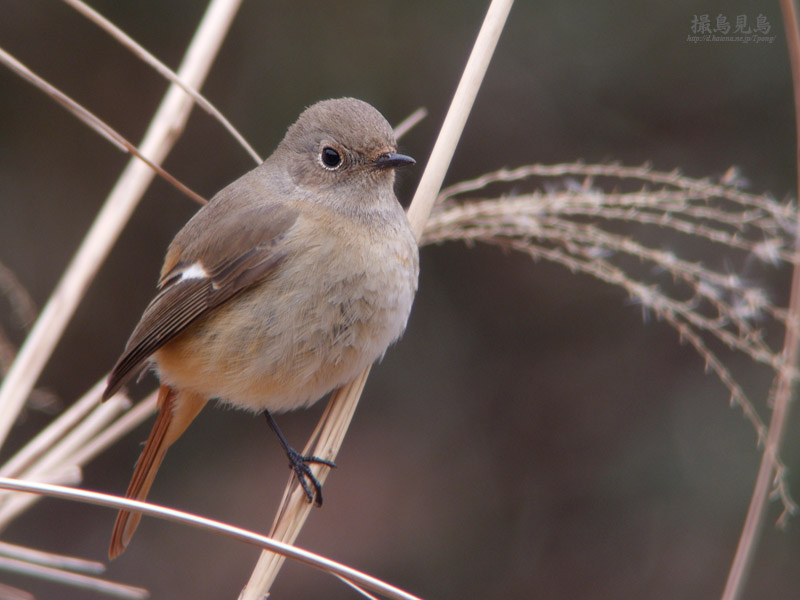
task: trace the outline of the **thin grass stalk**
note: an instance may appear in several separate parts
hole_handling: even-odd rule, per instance
[[[218,109],[214,106],[192,86],[185,82],[174,72],[124,32],[96,11],[80,0],[61,0],[67,4],[105,31],[144,62],[169,81],[179,86],[194,99],[198,106],[204,110],[219,122],[245,150],[258,165],[263,160],[239,132]]]
[[[367,592],[363,589],[357,586],[351,582],[339,576],[335,576],[342,582],[356,591],[362,596],[370,600],[378,600],[378,598]]]
[[[42,483],[25,481],[7,478],[0,478],[0,489],[36,494],[62,499],[97,505],[114,509],[140,512],[147,515],[223,535],[235,541],[242,542],[282,554],[299,562],[331,574],[340,576],[364,588],[383,595],[392,600],[421,600],[415,596],[366,574],[316,554],[271,538],[237,527],[181,511],[136,500],[85,490]]]
[[[370,368],[367,368],[355,381],[335,391],[332,395],[320,420],[303,452],[307,455],[315,455],[328,460],[334,460],[343,441],[364,387]],[[285,488],[282,501],[270,531],[270,537],[288,544],[294,544],[312,508],[300,486],[296,485],[295,479],[291,476]],[[262,552],[247,584],[238,600],[260,599],[266,597],[284,562],[285,557],[272,552]],[[312,464],[311,467],[320,484],[324,484],[330,469],[324,465]]]
[[[0,542],[0,555],[26,561],[28,562],[76,572],[99,574],[105,571],[105,566],[102,562],[88,560],[81,558],[36,550],[26,547],[4,542]]]
[[[0,570],[26,575],[42,580],[47,580],[64,585],[68,585],[90,590],[126,600],[143,600],[149,597],[149,593],[146,589],[112,582],[88,575],[68,571],[48,566],[40,565],[21,560],[0,556]]]
[[[514,0],[493,0],[489,8],[437,139],[408,211],[409,221],[417,239],[421,238],[426,222],[435,203],[464,127],[506,21]]]
[[[90,440],[101,432],[120,414],[125,411],[130,402],[125,396],[116,395],[103,404],[99,405],[71,431],[60,440],[43,456],[21,474],[20,478],[37,481],[50,481],[50,478],[72,468],[79,468],[83,465],[76,463],[70,458]],[[4,530],[15,518],[30,507],[40,497],[12,495],[10,499],[5,499],[0,512],[0,531]]]
[[[72,454],[67,459],[77,465],[84,465],[129,432],[136,428],[156,412],[157,404],[157,390],[139,402],[100,433],[88,440]]]
[[[427,116],[428,113],[424,106],[416,110],[397,125],[394,129],[394,134],[398,140],[403,137],[406,133],[414,127]]]
[[[138,160],[132,158],[123,172],[28,336],[0,388],[0,447],[4,441],[83,295],[154,176],[154,172]],[[197,89],[204,79],[239,6],[241,0],[212,0],[179,70],[179,78]],[[193,102],[179,86],[173,84],[169,89],[150,126],[140,147],[142,152],[157,164],[161,163],[178,138],[188,118]]]
[[[18,477],[59,485],[78,485],[82,478],[81,467],[154,412],[156,404],[155,393],[141,402],[108,425],[109,421],[131,403],[125,395],[117,394],[104,404],[98,404],[103,387],[101,382],[23,448],[4,468]],[[122,598],[145,598],[148,594],[145,590],[90,577],[75,577],[76,573],[98,575],[106,569],[103,563],[50,553],[0,542],[0,556],[4,562],[0,567],[29,576],[87,589]],[[1,491],[3,502],[0,506],[0,530],[43,496],[32,494],[17,494]],[[0,589],[0,597],[6,598]]]
[[[131,153],[178,190],[200,203],[205,203],[205,199],[185,185],[150,159],[137,147],[109,125],[82,105],[32,71],[7,52],[0,48],[0,61],[16,73],[43,91],[91,128],[124,152]]]
[[[408,211],[408,218],[415,236],[419,240],[436,199],[460,137],[512,6],[514,0],[493,0],[487,12],[436,142]],[[370,369],[368,368],[353,382],[334,393],[316,431],[304,452],[334,461],[359,400]],[[310,505],[294,479],[290,479],[284,494],[284,502],[278,512],[272,529],[274,537],[283,541],[296,539],[310,511]],[[284,561],[270,553],[262,553],[247,585],[240,596],[240,600],[260,600],[266,597]],[[314,465],[315,474],[323,482],[329,468],[319,465]]]
[[[699,180],[684,176],[678,169],[668,172],[654,171],[650,163],[645,163],[639,166],[625,166],[617,162],[605,164],[587,164],[579,161],[572,163],[561,163],[553,165],[536,164],[519,167],[515,169],[502,169],[482,175],[474,179],[457,183],[442,190],[440,197],[444,198],[470,191],[475,191],[495,182],[509,182],[533,176],[558,177],[608,177],[616,179],[638,180],[645,184],[654,184],[673,187],[686,190],[700,197],[722,197],[745,206],[755,206],[776,217],[791,221],[795,218],[794,213],[789,205],[777,204],[768,196],[758,196],[744,192],[725,184],[712,182],[707,178]]]
[[[104,404],[99,404],[104,382],[98,382],[85,396],[77,401],[62,415],[41,432],[0,468],[0,476],[25,478],[53,483],[57,481],[80,482],[80,469],[92,459],[146,419],[155,411],[156,398],[154,393],[129,410],[130,401],[123,394],[117,394]],[[0,493],[0,531],[36,501],[37,496],[19,496]]]
[[[86,417],[99,402],[105,385],[105,381],[100,381],[87,392],[84,396],[74,403],[61,415],[22,448],[0,468],[0,477],[16,477],[34,461],[36,460],[51,447],[64,435]]]
[[[648,287],[629,277],[622,271],[606,261],[593,257],[573,255],[560,248],[549,248],[513,239],[504,239],[500,237],[482,236],[472,237],[453,234],[451,238],[440,238],[439,242],[448,239],[460,239],[464,241],[479,241],[506,249],[512,249],[529,255],[534,259],[543,258],[566,267],[572,272],[589,274],[605,282],[622,288],[639,301],[645,309],[651,310],[671,324],[679,333],[682,339],[692,345],[706,363],[706,367],[715,373],[731,394],[731,402],[739,406],[756,431],[760,443],[766,440],[766,427],[760,419],[756,410],[730,372],[719,359],[702,340],[701,335],[686,322],[680,319],[670,307],[666,298],[654,302],[655,295]],[[438,213],[431,221],[438,221]]]
[[[800,332],[797,327],[800,322],[800,268],[796,263],[793,269],[789,307],[789,318],[786,327],[782,357],[787,368],[782,368],[777,374],[771,419],[754,489],[743,528],[722,596],[722,600],[738,600],[742,596],[763,530],[767,506],[778,472],[778,454],[784,438],[792,398],[795,379],[792,375],[792,370],[797,363],[800,346]],[[792,75],[795,112],[797,193],[800,198],[800,30],[796,5],[792,0],[780,0]],[[800,211],[796,216],[796,223],[800,226]]]

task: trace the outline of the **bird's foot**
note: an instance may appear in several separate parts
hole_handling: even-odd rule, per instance
[[[286,450],[290,468],[292,469],[306,496],[309,502],[313,502],[318,506],[322,506],[323,501],[322,492],[322,486],[311,470],[309,464],[321,464],[333,468],[337,466],[331,461],[315,456],[304,456],[289,446]]]

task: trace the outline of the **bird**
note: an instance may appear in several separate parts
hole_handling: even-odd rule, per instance
[[[158,413],[125,495],[144,501],[167,451],[210,400],[263,415],[275,432],[309,501],[322,505],[321,487],[307,464],[333,462],[294,451],[278,428],[272,415],[312,405],[327,393],[346,384],[379,359],[404,332],[418,286],[419,262],[417,241],[394,191],[395,169],[416,163],[412,157],[398,153],[392,128],[379,111],[366,102],[352,98],[322,100],[304,110],[268,159],[221,190],[186,223],[168,246],[157,289],[110,374],[102,397],[105,401],[145,368],[152,368],[159,378]],[[126,550],[142,514],[121,509],[114,524],[108,555],[113,559]]]

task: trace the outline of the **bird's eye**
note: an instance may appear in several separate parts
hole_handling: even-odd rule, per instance
[[[325,146],[321,152],[320,158],[323,165],[326,169],[335,169],[342,164],[342,158],[339,152],[330,146]]]

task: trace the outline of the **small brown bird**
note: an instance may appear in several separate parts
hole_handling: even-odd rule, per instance
[[[125,496],[144,500],[169,446],[176,441],[210,399],[265,415],[276,432],[309,499],[322,504],[321,488],[308,467],[309,462],[333,463],[311,456],[302,456],[287,444],[271,414],[308,406],[333,389],[348,383],[383,354],[403,334],[417,287],[418,255],[417,243],[393,189],[395,168],[415,163],[412,158],[397,153],[393,131],[381,114],[367,103],[349,98],[321,101],[303,112],[267,161],[224,188],[185,225],[168,248],[155,299],[148,306],[110,375],[103,399],[109,398],[148,363],[153,365],[160,379],[157,417]],[[121,510],[115,523],[108,555],[113,559],[124,551],[142,515]]]

